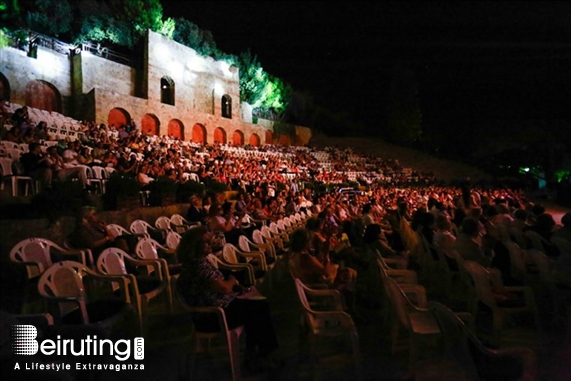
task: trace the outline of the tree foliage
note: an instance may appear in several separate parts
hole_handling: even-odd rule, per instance
[[[249,104],[255,109],[259,109],[266,113],[271,112],[282,116],[289,102],[289,97],[292,91],[291,87],[279,78],[273,76],[265,71],[255,55],[248,50],[240,55],[238,65],[240,69],[240,87],[241,99]]]
[[[193,49],[202,56],[213,56],[219,53],[212,34],[211,32],[202,30],[194,23],[183,18],[177,18],[174,20],[175,24],[175,28],[172,35],[173,40]]]
[[[27,13],[27,24],[28,28],[37,32],[48,35],[58,37],[68,33],[71,29],[73,16],[72,9],[69,2],[66,0],[36,0],[35,3],[34,10]]]

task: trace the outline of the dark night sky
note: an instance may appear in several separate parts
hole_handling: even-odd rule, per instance
[[[462,120],[506,118],[536,119],[555,118],[571,119],[571,2],[540,1],[496,2],[464,1],[306,2],[174,1],[162,0],[165,17],[184,17],[202,29],[211,31],[220,50],[236,55],[248,49],[257,56],[265,71],[291,84],[293,88],[310,93],[318,104],[332,110],[347,110],[357,120],[367,123],[380,113],[377,104],[385,105],[391,76],[391,69],[397,62],[415,71],[425,129]]]

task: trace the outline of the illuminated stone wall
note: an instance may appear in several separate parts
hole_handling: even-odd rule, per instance
[[[37,59],[27,57],[25,52],[12,48],[0,49],[0,71],[8,80],[11,90],[11,102],[25,105],[25,89],[28,82],[41,79],[56,88],[62,98],[63,114],[73,116],[79,119],[93,118],[99,124],[107,124],[110,111],[121,108],[140,128],[144,117],[149,115],[158,122],[158,133],[165,136],[168,132],[168,125],[171,120],[181,121],[184,132],[184,140],[191,140],[193,125],[200,124],[206,128],[206,143],[214,142],[214,131],[220,127],[226,132],[227,142],[231,142],[235,131],[240,131],[246,144],[250,143],[253,134],[257,135],[261,144],[266,142],[266,130],[272,130],[272,123],[252,123],[251,108],[246,104],[243,111],[239,93],[239,70],[223,62],[199,56],[195,51],[149,30],[145,54],[146,60],[138,69],[111,61],[84,51],[75,60],[76,69],[73,78],[76,83],[72,86],[72,64],[69,56],[39,47]],[[161,102],[161,78],[166,78],[174,84],[174,105]],[[231,98],[231,118],[222,117],[223,96]],[[67,101],[75,94],[76,102]],[[76,100],[82,97],[83,103]]]
[[[57,88],[61,96],[65,112],[65,98],[71,96],[71,69],[68,56],[60,54],[50,50],[38,47],[37,59],[28,58],[24,51],[19,50],[12,48],[4,48],[0,49],[0,72],[8,79],[11,91],[10,102],[25,105],[26,93],[26,85],[31,81],[38,80],[47,82]]]

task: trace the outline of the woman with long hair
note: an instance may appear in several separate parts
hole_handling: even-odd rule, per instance
[[[260,370],[273,370],[279,366],[279,362],[274,359],[273,352],[277,349],[278,344],[267,300],[259,297],[257,290],[250,290],[246,292],[240,285],[237,279],[231,275],[227,277],[209,261],[207,257],[211,252],[212,235],[205,226],[199,226],[186,232],[183,236],[177,249],[177,255],[182,264],[182,270],[177,283],[177,290],[190,306],[216,306],[224,309],[229,329],[244,325],[246,333],[246,363],[253,371]],[[204,316],[194,315],[193,321],[198,330],[207,331],[216,328],[217,320],[212,320],[209,315]],[[258,298],[248,298],[255,294]]]

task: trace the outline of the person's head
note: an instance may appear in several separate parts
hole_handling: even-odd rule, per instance
[[[370,212],[372,207],[370,203],[368,203],[364,205],[362,209],[362,213],[365,214]]]
[[[196,207],[200,207],[202,203],[202,202],[201,198],[196,195],[192,195],[190,198],[190,204]]]
[[[28,146],[29,152],[34,153],[32,154],[38,155],[42,153],[41,145],[37,142],[30,142]]]
[[[538,216],[543,213],[545,212],[545,208],[543,205],[539,204],[534,204],[531,209],[532,213],[536,216]]]
[[[485,210],[485,216],[488,217],[493,217],[497,215],[498,215],[498,210],[496,205],[488,205]]]
[[[219,204],[213,204],[209,209],[209,217],[214,217],[221,216],[223,213],[223,206]]]
[[[527,221],[529,216],[529,212],[527,210],[523,209],[517,209],[514,213],[514,218],[517,220],[523,221]]]
[[[308,219],[305,226],[308,231],[315,232],[320,230],[320,221],[317,217],[313,217]]]
[[[477,236],[479,231],[479,222],[475,217],[471,216],[466,216],[468,217],[464,218],[461,224],[461,232],[469,236]]]
[[[211,250],[210,243],[212,239],[212,235],[205,226],[198,226],[190,229],[182,235],[180,242],[177,248],[177,255],[180,261],[184,264],[186,264],[192,260],[202,258],[210,254]]]
[[[98,216],[97,215],[96,208],[92,206],[85,206],[80,209],[79,209],[77,217],[76,222],[77,225],[88,224],[99,221],[98,220]]]
[[[290,250],[293,252],[299,252],[304,250],[308,247],[310,242],[310,238],[309,234],[307,230],[303,228],[298,228],[291,233],[289,239],[290,237]]]
[[[475,218],[477,220],[478,220],[482,217],[483,213],[483,209],[480,207],[472,207],[471,209],[470,207],[469,213],[468,215]]]
[[[539,214],[536,218],[536,226],[539,230],[547,232],[551,231],[555,225],[556,224],[554,220],[552,215],[548,213],[541,213],[543,214]]]
[[[499,214],[509,214],[510,212],[508,204],[505,202],[500,203],[496,204],[496,208]]]
[[[571,227],[571,212],[568,212],[562,216],[561,221],[562,225],[566,227]]]
[[[381,231],[381,226],[378,224],[369,224],[365,229],[365,231],[363,235],[363,242],[368,245],[374,242],[379,239],[382,229]]]
[[[232,214],[235,210],[233,203],[226,201],[222,206],[224,216],[225,215]]]
[[[217,203],[218,203],[222,205],[226,200],[226,196],[225,192],[220,192],[216,194],[216,199]]]
[[[435,221],[435,225],[436,229],[444,231],[447,231],[451,229],[451,223],[450,219],[448,215],[443,213],[440,213],[436,216]]]

